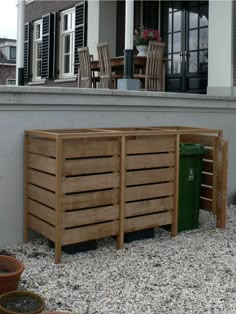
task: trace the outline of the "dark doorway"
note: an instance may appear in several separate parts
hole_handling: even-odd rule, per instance
[[[166,44],[166,54],[168,57],[168,61],[166,69],[166,90],[174,92],[199,93],[206,93],[208,68],[208,1],[165,1],[162,3],[163,29],[163,39]]]

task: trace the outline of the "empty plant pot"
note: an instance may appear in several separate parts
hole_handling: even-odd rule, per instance
[[[15,258],[11,256],[4,255],[0,255],[0,295],[4,293],[12,291],[17,290],[18,285],[20,278],[21,275],[24,269],[24,265],[22,262]]]
[[[29,314],[34,314],[42,312],[45,307],[45,303],[43,299],[39,295],[29,291],[13,291],[4,294],[0,296],[0,314],[16,314],[20,313]]]

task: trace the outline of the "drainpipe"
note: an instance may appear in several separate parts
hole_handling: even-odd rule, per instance
[[[125,24],[125,40],[124,61],[124,78],[128,78],[129,79],[133,78],[133,37],[134,17],[134,0],[126,0]]]
[[[16,81],[18,86],[23,86],[24,84],[24,34],[25,14],[25,0],[17,0],[17,48],[16,73]]]

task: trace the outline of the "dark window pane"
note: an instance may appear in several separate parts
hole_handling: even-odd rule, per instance
[[[200,26],[208,26],[208,6],[204,6],[200,7],[200,13],[199,17],[200,21]]]
[[[181,11],[176,11],[178,12],[174,12],[173,17],[173,31],[180,31],[181,29]]]
[[[16,47],[10,47],[10,59],[16,59]]]
[[[68,15],[64,15],[64,31],[68,30]]]
[[[202,28],[204,29],[200,29],[199,45],[200,50],[201,49],[208,48],[208,28]]]
[[[37,72],[36,70],[37,74],[36,73],[37,77],[40,77],[41,75],[41,60],[40,60],[38,61],[37,62]]]
[[[172,36],[170,33],[168,36],[168,53],[171,53],[172,51]]]
[[[172,13],[169,13],[168,18],[168,32],[172,32]]]
[[[190,73],[194,73],[197,72],[198,68],[197,56],[197,52],[191,52],[189,55],[188,62],[189,62],[188,66],[188,70]]]
[[[208,70],[208,50],[202,50],[204,51],[200,51],[199,54],[199,71],[202,72],[207,72]]]
[[[173,57],[173,73],[176,74],[180,73],[181,67],[180,59],[180,55],[178,54],[174,54]]]
[[[69,73],[70,71],[70,55],[65,55],[64,58],[64,73]]]
[[[70,35],[66,35],[68,36],[65,36],[65,40],[64,53],[69,53],[70,51]]]
[[[191,30],[193,31],[189,31],[189,50],[194,50],[198,49],[198,31],[196,30]]]
[[[40,32],[41,26],[42,25],[38,24],[36,26],[36,39],[39,39],[40,37]]]
[[[173,52],[180,52],[181,50],[181,33],[174,33],[173,36]]]
[[[168,61],[167,68],[168,74],[171,74],[171,61]]]
[[[40,43],[42,42],[38,43],[37,49],[38,47],[37,52],[37,59],[41,59],[42,53],[42,43]]]
[[[198,14],[197,12],[193,12],[194,10],[193,11],[189,13],[189,27],[190,29],[195,28],[199,27],[198,26]]]

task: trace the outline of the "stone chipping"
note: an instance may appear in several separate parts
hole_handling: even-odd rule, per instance
[[[34,239],[27,243],[7,246],[0,246],[0,250],[5,250],[12,253],[25,264],[25,270],[21,278],[19,289],[23,290],[27,289],[39,294],[45,299],[47,310],[62,311],[77,314],[134,314],[173,313],[177,314],[192,313],[211,313],[230,314],[236,313],[236,206],[231,205],[227,210],[227,226],[225,230],[215,228],[215,219],[209,212],[200,211],[200,225],[198,229],[180,233],[175,238],[171,238],[169,232],[160,228],[155,228],[155,238],[136,241],[125,245],[124,249],[116,251],[116,242],[114,238],[109,238],[98,241],[98,246],[96,250],[71,255],[62,253],[62,264],[54,264],[54,250],[48,245],[48,241],[43,238]]]

